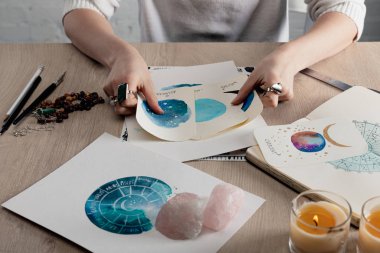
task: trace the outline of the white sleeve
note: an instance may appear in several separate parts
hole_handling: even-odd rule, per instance
[[[304,0],[308,7],[308,11],[310,18],[314,21],[319,17],[324,14],[330,12],[339,12],[344,14],[353,20],[357,27],[358,33],[356,39],[357,41],[362,34],[364,26],[364,22],[366,11],[366,7],[363,0]]]
[[[106,17],[108,19],[110,19],[115,12],[118,7],[119,7],[119,1],[121,0],[65,0],[64,5],[64,15],[65,15],[69,12],[75,9],[83,8],[90,9],[94,10]]]

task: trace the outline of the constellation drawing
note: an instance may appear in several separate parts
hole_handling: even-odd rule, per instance
[[[153,227],[154,221],[160,209],[167,201],[172,192],[171,187],[164,182],[155,178],[143,176],[127,177],[114,180],[107,183],[101,186],[92,193],[87,200],[85,206],[85,211],[87,216],[93,224],[100,228],[109,232],[120,234],[139,234],[151,230]]]
[[[366,173],[380,172],[380,124],[371,123],[366,121],[353,121],[356,127],[361,133],[368,145],[368,152],[362,155],[358,156],[351,157],[330,162],[328,162],[338,169],[342,169],[348,172],[368,172]]]

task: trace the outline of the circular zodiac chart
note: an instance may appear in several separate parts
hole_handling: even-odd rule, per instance
[[[380,125],[371,123],[364,121],[353,121],[356,127],[361,133],[363,137],[366,141],[368,145],[368,152],[362,155],[338,160],[329,163],[336,167],[334,168],[342,169],[348,172],[366,172],[370,173],[375,172],[380,172]]]
[[[85,206],[85,211],[87,216],[93,224],[102,229],[111,232],[119,234],[139,234],[151,230],[153,227],[152,220],[154,220],[162,206],[166,203],[168,198],[172,193],[171,187],[162,181],[151,177],[141,176],[135,177],[127,177],[118,179],[107,183],[101,186],[92,193],[87,200]]]

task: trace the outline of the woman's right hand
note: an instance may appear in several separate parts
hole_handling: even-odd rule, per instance
[[[107,78],[106,83],[103,89],[107,96],[112,97],[117,96],[118,86],[122,83],[128,83],[128,88],[134,94],[138,93],[143,94],[148,104],[153,111],[158,114],[162,114],[163,111],[158,104],[150,74],[147,65],[142,57],[135,48],[127,44],[125,47],[117,52],[117,56],[110,65],[110,71]],[[137,103],[137,96],[131,94],[124,101],[115,105],[115,112],[120,115],[130,115],[135,112]]]

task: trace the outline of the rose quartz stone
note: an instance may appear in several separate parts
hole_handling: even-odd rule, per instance
[[[192,193],[180,193],[175,196],[169,200],[166,204],[162,206],[158,214],[155,224],[156,229],[161,233],[167,237],[173,239],[177,240],[192,239],[198,236],[202,229],[202,215],[204,204],[203,200],[197,195]]]
[[[220,184],[215,187],[212,192],[203,214],[203,226],[204,226],[215,231],[219,231],[225,228],[236,215],[242,206],[244,202],[244,191],[236,186],[229,184]]]

